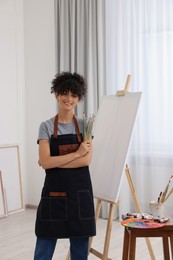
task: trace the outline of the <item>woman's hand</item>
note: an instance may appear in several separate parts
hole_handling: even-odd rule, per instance
[[[81,143],[77,151],[76,152],[76,157],[83,157],[84,156],[89,152],[92,145],[92,140],[91,139],[86,141],[85,141]]]
[[[89,166],[91,161],[92,155],[92,139],[83,142],[78,149],[74,154],[76,159],[68,163],[60,167],[62,168],[77,168],[82,167]],[[81,154],[78,152],[82,151]]]

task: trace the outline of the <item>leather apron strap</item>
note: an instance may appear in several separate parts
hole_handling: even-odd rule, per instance
[[[80,134],[77,120],[75,116],[73,114],[73,121],[75,126],[75,130],[77,137],[79,143],[82,143],[82,139]],[[58,113],[55,117],[54,124],[54,138],[57,138],[58,136]]]

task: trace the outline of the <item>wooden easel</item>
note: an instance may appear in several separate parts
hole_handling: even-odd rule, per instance
[[[108,216],[106,232],[104,244],[104,248],[103,253],[101,253],[94,249],[92,246],[93,236],[90,240],[89,250],[89,254],[91,253],[95,255],[97,257],[103,260],[112,260],[108,256],[110,242],[111,234],[113,219],[115,208],[118,204],[118,202],[116,201],[111,201],[96,197],[97,201],[96,212],[95,214],[96,222],[97,223],[99,216],[102,204],[102,202],[105,202],[109,204],[109,216]],[[130,189],[136,208],[139,213],[141,213],[141,209],[137,198],[133,183],[131,176],[130,171],[127,165],[126,166],[125,171]],[[123,90],[117,91],[117,96],[124,96],[129,90],[131,79],[131,75],[128,75],[125,87],[125,90]],[[147,237],[146,241],[150,255],[152,260],[156,260],[151,246],[150,241]],[[69,251],[68,254],[65,260],[69,260],[70,255]]]
[[[109,214],[108,219],[106,233],[104,245],[104,249],[103,254],[97,251],[91,247],[92,241],[93,238],[90,239],[90,244],[89,253],[91,253],[103,260],[111,260],[108,256],[109,247],[111,234],[112,224],[114,211],[116,206],[118,205],[118,202],[114,202],[103,200],[105,199],[97,198],[98,199],[97,203],[96,212],[96,224],[98,219],[101,208],[101,205],[102,201],[105,201],[110,204]],[[141,209],[136,194],[131,176],[130,171],[126,163],[125,171],[130,189],[136,208],[137,212],[141,213]],[[117,91],[117,96],[123,96],[129,91],[131,80],[131,75],[128,75],[124,90]],[[145,238],[150,255],[152,260],[155,260],[154,252],[153,252],[151,244],[149,238]]]

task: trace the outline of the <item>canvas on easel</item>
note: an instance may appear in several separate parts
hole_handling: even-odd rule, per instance
[[[90,167],[90,169],[93,187],[95,197],[102,198],[109,201],[116,202],[118,201],[121,184],[125,167],[128,150],[132,134],[134,124],[140,100],[141,95],[140,91],[135,93],[126,93],[126,95],[121,97],[114,95],[108,96],[104,96],[95,121],[94,128],[93,151],[92,161]]]
[[[115,208],[118,204],[119,194],[124,173],[125,173],[125,166],[133,130],[139,105],[141,96],[141,92],[131,93],[129,91],[131,76],[128,75],[125,87],[125,89],[121,91],[117,91],[117,95],[105,96],[103,97],[96,119],[94,126],[93,153],[92,161],[90,167],[91,177],[93,186],[94,196],[97,200],[96,215],[96,221],[97,221],[103,201],[107,202],[110,206],[103,253],[101,253],[91,247],[93,238],[90,239],[90,249],[89,251],[99,258],[104,260],[108,260],[108,254],[111,232],[113,217]],[[131,189],[134,200],[137,209],[139,209],[138,201],[135,192]],[[149,241],[147,241],[148,248],[152,259],[155,259]],[[133,188],[133,182],[128,180],[130,188]],[[126,172],[127,178],[130,174],[126,166]]]
[[[124,173],[125,173],[125,166],[135,121],[141,97],[141,92],[132,93],[128,92],[131,78],[128,74],[125,89],[116,93],[118,95],[104,96],[98,111],[94,125],[93,154],[90,169],[91,176],[93,187],[94,196],[97,200],[96,213],[96,222],[97,222],[102,204],[102,202],[107,202],[109,205],[109,214],[107,224],[103,253],[97,251],[96,249],[92,248],[92,237],[90,241],[89,253],[93,254],[97,257],[103,260],[112,260],[108,256],[112,225],[115,208],[118,204],[119,200],[119,194]],[[134,190],[131,189],[135,204],[137,206],[137,198]],[[149,242],[148,246],[152,259],[155,259]],[[132,180],[129,182],[130,188],[133,188]],[[129,172],[126,167],[126,175],[130,176]],[[69,252],[68,255],[66,259],[69,259]]]

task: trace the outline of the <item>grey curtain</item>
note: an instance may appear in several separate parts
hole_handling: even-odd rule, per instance
[[[81,73],[88,81],[88,91],[86,99],[81,103],[80,103],[76,112],[78,116],[81,116],[84,111],[88,115],[92,113],[96,114],[100,102],[101,96],[105,94],[106,71],[105,64],[105,0],[55,0],[55,23],[56,50],[57,72],[68,71]]]

